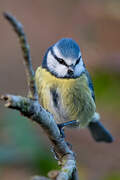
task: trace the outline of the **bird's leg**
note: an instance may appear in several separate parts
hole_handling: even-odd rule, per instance
[[[71,121],[70,121],[59,124],[57,124],[58,127],[62,138],[65,138],[64,127],[66,126],[70,127],[74,127],[78,126],[78,122],[75,120]],[[58,160],[59,160],[59,157],[55,150],[53,146],[51,147],[51,151],[53,154],[55,159]],[[72,150],[72,145],[68,142],[66,142],[69,148]]]
[[[65,122],[64,123],[58,124],[57,125],[60,131],[62,138],[65,138],[64,129],[65,126],[72,127],[74,127],[78,125],[78,122],[75,120],[71,121]]]
[[[58,127],[62,138],[65,138],[64,130],[64,126],[62,125],[65,123],[60,123],[62,124],[57,124]]]

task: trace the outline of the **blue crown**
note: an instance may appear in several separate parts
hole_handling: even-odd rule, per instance
[[[78,58],[80,51],[80,49],[78,45],[75,41],[70,38],[64,38],[60,40],[54,45],[59,49],[60,53],[66,58],[70,58],[69,57],[76,59]]]

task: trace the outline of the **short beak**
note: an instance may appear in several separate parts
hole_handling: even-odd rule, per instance
[[[68,72],[69,75],[73,75],[74,73],[74,66],[72,64],[70,67],[69,65]]]

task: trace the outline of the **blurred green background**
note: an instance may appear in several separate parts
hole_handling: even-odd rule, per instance
[[[93,141],[87,129],[77,130],[66,130],[67,137],[67,141],[73,145],[73,149],[77,155],[77,161],[80,177],[81,180],[120,180],[120,95],[120,0],[63,0],[59,1],[55,0],[20,0],[0,0],[0,94],[10,93],[14,94],[27,95],[27,90],[26,77],[23,64],[22,63],[22,56],[18,41],[15,34],[9,24],[4,19],[2,15],[3,11],[10,12],[18,18],[22,23],[27,34],[31,48],[31,52],[33,60],[33,65],[35,69],[40,65],[45,52],[47,48],[58,40],[63,37],[71,37],[76,40],[80,46],[86,66],[91,74],[94,84],[96,98],[97,110],[101,115],[101,120],[104,124],[112,133],[116,140],[115,142],[111,144],[97,143]],[[57,165],[50,151],[50,144],[46,136],[40,127],[36,124],[21,116],[18,112],[6,109],[0,103],[0,180],[25,180],[30,179],[31,176],[37,174],[46,174],[50,169],[57,168]]]

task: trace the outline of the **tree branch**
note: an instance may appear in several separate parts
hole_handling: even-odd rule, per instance
[[[49,138],[53,144],[56,152],[58,153],[59,158],[60,158],[67,154],[73,154],[64,140],[65,139],[61,137],[60,132],[55,121],[54,120],[52,115],[47,111],[43,108],[42,107],[37,100],[33,100],[29,98],[19,96],[11,95],[3,95],[2,97],[1,95],[1,100],[3,100],[6,102],[5,107],[12,108],[10,109],[15,109],[19,111],[25,116],[36,122],[42,126],[42,127],[45,131],[49,137]]]
[[[51,113],[50,113],[43,108],[39,103],[37,90],[35,81],[34,76],[34,71],[33,71],[31,59],[29,46],[26,39],[26,36],[23,30],[23,27],[20,22],[19,22],[11,15],[7,13],[4,13],[4,17],[8,20],[13,27],[19,38],[23,54],[24,60],[26,66],[25,66],[27,74],[27,80],[30,93],[32,98],[19,96],[11,95],[2,95],[0,99],[5,102],[5,107],[17,110],[23,114],[21,115],[23,115],[41,125],[41,126],[48,136],[53,146],[59,160],[61,167],[61,169],[55,179],[58,180],[70,180],[70,179],[74,180],[78,180],[76,169],[76,163],[74,154],[65,141],[65,139],[61,137],[61,135],[57,125]],[[42,179],[47,179],[46,177],[42,177]],[[38,178],[41,179],[41,176]]]
[[[35,74],[32,66],[32,60],[31,58],[29,45],[27,41],[26,34],[25,35],[24,30],[22,24],[18,21],[17,21],[15,17],[14,18],[11,14],[5,13],[4,12],[4,16],[12,26],[17,35],[19,39],[23,55],[24,59],[24,63],[26,67],[25,70],[26,68],[27,81],[30,93],[31,98],[35,99],[39,99],[38,98],[37,90],[34,78],[35,77],[34,74]]]

